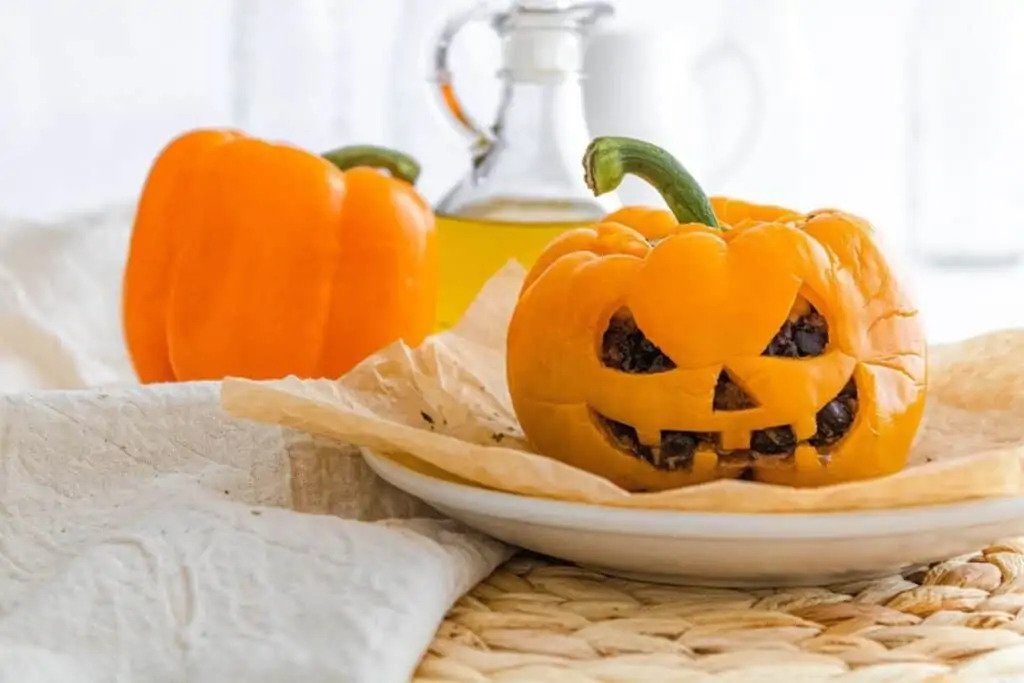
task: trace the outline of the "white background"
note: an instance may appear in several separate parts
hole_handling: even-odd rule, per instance
[[[801,208],[837,205],[872,219],[915,284],[934,339],[955,338],[993,327],[1024,325],[1022,268],[992,264],[1024,249],[1024,2],[1002,0],[618,0],[618,18],[605,29],[639,36],[620,49],[628,82],[611,83],[609,71],[588,74],[587,88],[622,87],[629,92],[618,107],[587,113],[596,132],[639,133],[673,149],[711,190]],[[471,3],[459,0],[0,0],[0,215],[49,219],[133,202],[152,157],[173,134],[198,125],[241,125],[252,132],[319,149],[357,141],[391,144],[415,153],[426,166],[421,189],[435,200],[466,167],[465,141],[446,123],[431,97],[428,65],[432,42],[444,19]],[[453,59],[466,100],[485,115],[493,106],[497,45],[480,27],[458,42]],[[735,140],[753,119],[753,134],[735,155]],[[969,260],[969,268],[934,263]],[[596,59],[608,65],[608,50]]]

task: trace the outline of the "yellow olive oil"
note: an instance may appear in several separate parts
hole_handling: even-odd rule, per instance
[[[589,224],[594,221],[570,222],[507,222],[481,219],[474,217],[457,217],[437,215],[437,228],[440,262],[440,275],[437,329],[448,329],[458,321],[486,281],[511,259],[516,259],[527,269],[532,265],[543,249],[552,239],[569,229]]]

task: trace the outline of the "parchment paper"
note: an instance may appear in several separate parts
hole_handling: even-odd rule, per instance
[[[631,494],[600,477],[531,452],[515,419],[505,380],[505,332],[524,273],[519,266],[510,263],[488,283],[457,328],[430,338],[415,350],[397,342],[369,358],[339,381],[304,381],[294,378],[262,383],[230,378],[222,386],[222,406],[233,415],[294,427],[368,448],[430,475],[520,494],[606,505],[699,511],[766,512],[801,512],[903,507],[1018,494],[1022,489],[1021,457],[1024,451],[1024,331],[1005,331],[930,350],[930,390],[924,422],[907,468],[888,477],[812,489],[799,489],[754,482],[727,480],[656,493]]]

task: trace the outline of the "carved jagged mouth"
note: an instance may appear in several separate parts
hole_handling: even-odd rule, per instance
[[[807,444],[817,449],[819,456],[826,459],[834,446],[849,430],[854,422],[858,405],[856,385],[852,378],[834,399],[816,413],[817,432],[805,441],[797,441],[792,427],[787,425],[770,427],[750,432],[750,449],[722,449],[717,433],[670,430],[660,431],[660,441],[657,445],[641,443],[637,431],[633,426],[614,420],[594,411],[594,415],[611,443],[623,451],[648,463],[658,469],[669,471],[685,470],[692,467],[695,453],[699,450],[716,451],[721,465],[737,468],[748,467],[756,462],[768,459],[782,461],[793,456],[798,445]]]

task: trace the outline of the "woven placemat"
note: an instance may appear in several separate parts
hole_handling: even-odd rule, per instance
[[[909,575],[827,587],[751,590],[679,587],[628,580],[526,554],[512,559],[452,607],[418,669],[415,681],[615,683],[698,681],[1024,681],[1024,537],[994,544],[975,554],[956,558]]]

